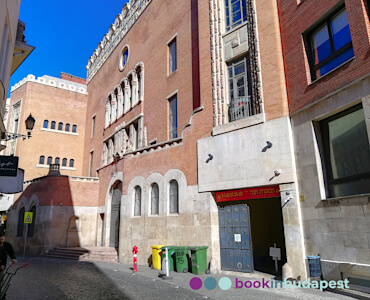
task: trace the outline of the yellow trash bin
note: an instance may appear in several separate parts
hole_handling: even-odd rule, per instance
[[[165,246],[166,245],[152,245],[152,260],[153,268],[159,270],[161,270],[161,257],[160,252],[162,252],[161,248]]]

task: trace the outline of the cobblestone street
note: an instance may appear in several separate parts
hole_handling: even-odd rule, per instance
[[[217,287],[213,290],[208,290],[203,287],[197,291],[193,291],[189,285],[189,280],[195,276],[193,274],[171,273],[174,279],[166,281],[158,277],[160,272],[144,266],[139,266],[139,272],[133,275],[129,265],[109,263],[97,263],[38,257],[20,258],[18,265],[28,262],[32,265],[27,269],[20,269],[11,282],[7,297],[8,300],[23,299],[82,299],[162,299],[166,300],[175,299],[240,299],[277,299],[324,300],[341,299],[339,300],[366,299],[360,296],[354,298],[337,294],[310,289],[235,289],[233,285],[229,290],[224,291]],[[212,276],[217,280],[225,275],[203,275],[197,276],[203,279]],[[243,280],[256,280],[257,278],[248,278],[244,277]],[[227,276],[231,279],[235,281],[235,277]]]

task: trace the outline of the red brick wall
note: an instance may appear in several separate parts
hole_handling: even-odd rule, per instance
[[[94,149],[94,164],[93,169],[100,167],[103,142],[104,138],[114,133],[116,126],[137,116],[140,112],[144,112],[144,125],[147,129],[147,141],[156,138],[158,143],[168,140],[168,101],[166,97],[178,89],[178,136],[180,136],[183,128],[189,121],[193,108],[192,55],[191,32],[191,1],[152,1],[111,55],[88,85],[88,100],[84,162],[84,176],[88,175],[90,164],[90,150]],[[131,158],[127,157],[119,161],[117,167],[119,172],[124,172],[123,194],[126,192],[127,185],[136,175],[145,177],[154,172],[158,172],[163,175],[170,169],[179,169],[185,173],[189,185],[197,184],[196,140],[211,135],[213,122],[211,74],[210,58],[209,11],[207,1],[198,1],[199,24],[200,92],[200,103],[204,110],[194,115],[192,125],[185,130],[184,139],[184,145],[177,147]],[[105,113],[105,103],[107,96],[129,71],[133,69],[138,61],[143,61],[145,72],[144,102],[138,105],[112,125],[104,131]],[[177,70],[168,77],[167,42],[177,33]],[[115,166],[109,166],[99,171],[100,182],[99,205],[104,204],[108,184],[111,178],[110,173],[115,171]],[[129,60],[124,70],[120,73],[118,66],[121,51],[127,43],[130,48]],[[96,113],[96,132],[95,137],[91,139],[92,117]]]
[[[345,2],[351,34],[355,58],[336,70],[322,77],[311,83],[307,61],[307,57],[304,48],[302,33],[315,23],[334,6],[339,2],[336,0],[316,0],[302,1],[298,6],[296,1],[290,1],[278,0],[280,22],[287,86],[290,112],[292,113],[302,108],[349,83],[369,73],[370,63],[369,57],[370,53],[369,42],[369,19],[364,5],[363,0],[346,0]]]
[[[60,78],[62,79],[78,83],[86,85],[86,79],[85,79],[72,75],[62,72],[61,71]]]

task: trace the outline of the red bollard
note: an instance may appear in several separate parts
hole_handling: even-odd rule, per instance
[[[134,246],[132,251],[134,254],[134,258],[133,271],[135,272],[139,271],[137,269],[137,255],[138,251],[136,246]]]

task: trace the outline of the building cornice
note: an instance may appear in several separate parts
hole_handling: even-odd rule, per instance
[[[13,92],[28,82],[32,82],[41,84],[73,92],[87,95],[87,89],[85,85],[67,81],[68,80],[62,80],[58,78],[50,77],[46,78],[44,77],[40,77],[36,78],[35,76],[30,74],[28,76],[11,87],[11,92]]]

